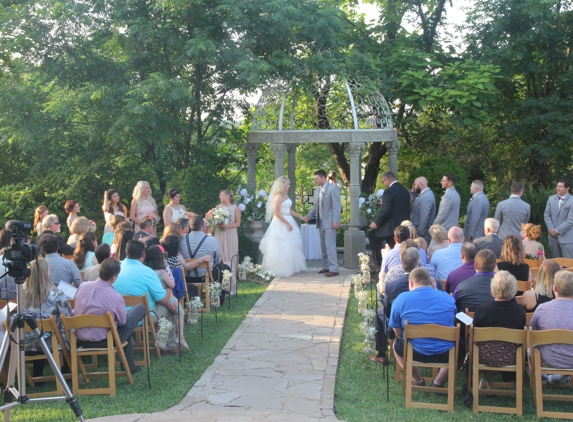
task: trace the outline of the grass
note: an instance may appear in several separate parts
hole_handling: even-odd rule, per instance
[[[386,385],[385,370],[383,366],[370,361],[363,351],[363,343],[364,337],[359,328],[362,318],[357,311],[357,301],[351,292],[347,310],[342,339],[335,391],[335,411],[339,419],[350,422],[390,420],[394,421],[411,420],[438,421],[460,421],[473,420],[494,421],[515,420],[515,416],[490,413],[481,413],[474,415],[471,409],[463,406],[461,390],[464,375],[458,371],[456,382],[456,391],[454,413],[424,409],[405,409],[405,401],[400,382],[395,380],[393,364],[389,368],[389,401],[386,400]],[[525,375],[523,393],[523,420],[537,420],[531,389],[529,385],[529,378]],[[480,403],[498,406],[514,406],[515,399],[500,397],[487,397],[481,396]],[[571,412],[571,404],[566,402],[545,402],[548,410]],[[419,400],[445,403],[445,395],[431,396],[427,394],[415,393]],[[571,394],[571,389],[561,389],[558,393]]]
[[[138,413],[161,412],[179,403],[211,364],[255,303],[268,287],[248,282],[238,282],[239,300],[233,298],[230,311],[227,307],[227,301],[218,311],[218,323],[216,323],[214,310],[209,314],[205,314],[203,323],[204,335],[203,342],[200,337],[200,325],[186,325],[185,334],[190,350],[183,353],[181,363],[178,355],[158,359],[154,352],[151,357],[151,389],[148,388],[148,378],[146,368],[134,375],[135,384],[129,384],[125,377],[117,377],[117,395],[113,397],[100,395],[96,396],[77,396],[86,419],[112,415]],[[11,412],[11,421],[41,422],[48,421],[72,421],[76,420],[69,406],[63,401],[49,403],[35,403],[16,407]],[[107,385],[107,379],[95,379],[89,383],[95,387]]]

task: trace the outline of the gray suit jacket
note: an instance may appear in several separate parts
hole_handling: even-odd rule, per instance
[[[460,205],[461,199],[454,186],[446,191],[441,199],[437,216],[433,223],[442,225],[447,231],[452,227],[458,226],[459,222]]]
[[[428,188],[419,195],[413,202],[410,219],[416,229],[418,236],[425,237],[423,238],[429,237],[429,229],[435,219],[436,213],[436,202],[434,193]]]
[[[503,240],[500,239],[497,235],[493,234],[489,234],[485,236],[478,238],[473,241],[474,245],[476,245],[478,252],[482,250],[487,249],[492,250],[496,254],[496,258],[499,259],[500,257],[503,244]]]
[[[486,195],[482,192],[478,192],[468,204],[464,232],[465,236],[474,239],[485,236],[484,225],[484,220],[488,217],[489,209],[489,201]]]
[[[570,194],[566,194],[564,203],[559,210],[559,195],[552,195],[548,200],[544,215],[545,220],[548,230],[552,229],[556,229],[558,233],[558,242],[564,244],[573,243],[573,230],[570,229],[573,227],[573,198]]]
[[[497,205],[494,217],[500,224],[498,235],[502,240],[510,234],[513,234],[520,237],[521,229],[521,225],[527,223],[530,217],[530,205],[517,196],[513,196],[506,200],[499,202]]]
[[[340,190],[337,186],[327,182],[324,186],[325,193],[323,195],[322,201],[319,200],[319,195],[317,195],[315,203],[310,211],[306,216],[311,219],[316,217],[317,223],[317,228],[321,228],[325,230],[332,229],[333,222],[340,224],[341,220],[341,211]],[[320,214],[322,218],[319,218],[319,208],[321,208]]]

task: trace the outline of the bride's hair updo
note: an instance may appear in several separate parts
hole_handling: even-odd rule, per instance
[[[276,188],[275,195],[287,195],[288,191],[285,186],[286,184],[289,180],[286,176],[282,176],[277,179],[276,184]]]

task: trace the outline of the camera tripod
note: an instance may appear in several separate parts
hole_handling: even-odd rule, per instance
[[[10,421],[10,409],[20,405],[38,402],[65,400],[70,406],[75,415],[81,422],[85,421],[78,400],[74,397],[38,328],[37,320],[30,314],[23,314],[19,313],[11,317],[8,310],[6,322],[7,331],[0,347],[0,367],[2,369],[10,343],[12,347],[6,387],[3,394],[5,405],[0,407],[0,411],[4,411],[4,421]],[[65,396],[37,398],[30,398],[26,395],[25,358],[25,352],[23,343],[24,337],[24,324],[28,325],[36,337],[36,341],[40,346],[54,373],[56,380],[62,387]],[[14,281],[17,287],[17,307],[18,311],[23,309],[22,299],[24,278],[15,278]],[[17,369],[18,390],[14,387]]]

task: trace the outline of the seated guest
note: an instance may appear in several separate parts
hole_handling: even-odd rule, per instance
[[[47,260],[40,258],[30,263],[30,275],[26,280],[23,286],[23,296],[22,300],[24,309],[21,312],[32,314],[37,320],[48,319],[54,314],[60,330],[66,340],[65,331],[60,320],[60,315],[72,316],[73,312],[68,300],[62,291],[56,288],[50,280],[50,271]],[[33,361],[33,376],[36,377],[42,376],[46,360],[41,360]],[[26,347],[26,355],[42,355],[44,354],[37,341]],[[49,347],[51,346],[51,332],[44,332],[44,338]],[[34,334],[29,333],[25,335],[28,338],[35,338]],[[69,262],[75,267],[72,262],[60,257],[55,253],[58,258]],[[38,321],[39,328],[42,332],[41,323]],[[57,240],[53,239],[54,244],[57,246]],[[55,235],[50,235],[49,237],[55,237]],[[43,241],[47,240],[45,236]]]
[[[389,327],[393,328],[396,338],[394,345],[394,351],[398,364],[403,368],[404,341],[403,337],[404,323],[407,320],[409,325],[435,324],[453,328],[456,309],[454,298],[435,289],[428,271],[422,268],[415,268],[409,275],[409,291],[399,295],[392,304],[389,323]],[[446,363],[449,359],[449,350],[456,344],[453,342],[427,338],[413,339],[411,343],[413,347],[414,360],[423,362]],[[448,369],[441,369],[432,384],[436,386],[443,386],[448,379]],[[414,367],[412,377],[413,381],[420,385],[426,385],[418,368]]]
[[[205,229],[205,234],[209,235],[213,235],[213,223],[208,219],[204,219]]]
[[[176,317],[161,303],[166,297],[166,291],[162,286],[155,272],[150,268],[143,264],[145,257],[145,246],[142,242],[131,240],[127,243],[126,253],[127,257],[121,264],[121,271],[113,286],[117,292],[122,295],[139,296],[146,294],[150,310],[155,311],[153,318],[155,322],[158,322],[158,318],[164,317],[173,324],[173,328],[169,333],[168,339],[165,348],[161,349],[161,354],[166,355],[179,353],[179,348],[175,342],[175,329]]]
[[[131,228],[126,217],[122,215],[112,215],[109,220],[109,224],[111,228],[111,232],[105,233],[102,239],[102,243],[107,243],[105,244],[111,245],[115,236],[117,227],[122,223],[128,223],[129,227],[126,228]]]
[[[530,325],[533,330],[545,330],[556,329],[573,330],[573,273],[565,270],[561,270],[555,274],[553,290],[556,299],[546,303],[540,304],[534,314]],[[573,346],[560,344],[547,345],[539,346],[541,357],[541,365],[544,366],[558,368],[573,368]],[[547,377],[542,383],[546,384],[570,383],[570,377],[565,375],[560,375],[554,374]]]
[[[474,260],[477,253],[477,248],[472,242],[464,242],[461,251],[461,256],[463,264],[460,268],[452,271],[448,276],[446,282],[446,292],[450,294],[454,293],[459,284],[469,278],[474,276],[476,272],[475,267],[475,262]]]
[[[127,229],[129,230],[123,230],[116,235],[114,239],[114,243],[112,245],[112,253],[111,257],[119,261],[123,261],[126,256],[126,246],[128,242],[132,240],[134,236],[134,231]]]
[[[188,234],[190,230],[190,222],[188,219],[184,218],[180,218],[175,221],[181,228],[181,236],[178,237],[180,237],[185,234]]]
[[[404,271],[402,263],[401,265],[392,267],[386,275],[383,282],[380,287],[381,293],[386,285],[404,276]],[[421,262],[419,266],[428,270],[433,279],[435,280],[441,291],[442,287],[442,283],[440,282],[440,278],[434,267],[432,265],[425,263],[427,264]],[[421,251],[418,247],[417,243],[411,239],[408,239],[401,243],[400,248],[400,262],[402,259],[402,253],[408,248],[415,248],[419,250],[421,255]]]
[[[68,239],[67,244],[74,248],[76,247],[81,235],[88,232],[90,227],[90,222],[87,218],[83,217],[78,217],[73,220],[70,230],[71,234]]]
[[[407,227],[410,233],[410,239],[415,240],[418,238],[415,226],[413,224],[410,220],[406,220],[402,221],[401,226],[403,226]],[[420,246],[421,259],[421,263],[423,264],[427,264],[428,262],[428,257],[426,251],[427,248],[421,248]]]
[[[82,234],[74,252],[72,260],[78,267],[81,272],[86,271],[90,267],[91,267],[97,262],[95,259],[95,250],[97,246],[97,239],[95,233],[88,232],[83,234]],[[76,219],[72,224],[73,225],[80,219]]]
[[[476,309],[473,321],[474,327],[497,327],[522,330],[526,325],[526,317],[524,307],[512,301],[517,291],[517,285],[515,277],[505,271],[499,271],[491,281],[491,295],[496,299],[480,304]],[[478,342],[479,356],[479,363],[495,367],[515,365],[517,345],[501,341],[493,341],[489,342]],[[493,372],[485,371],[485,376],[489,390],[494,388]],[[515,374],[502,372],[503,380],[507,382],[515,380]]]
[[[219,245],[216,239],[212,236],[206,235],[204,231],[205,227],[203,218],[200,216],[196,216],[193,225],[193,231],[186,235],[181,236],[180,251],[185,260],[191,257],[198,259],[208,255],[211,257],[211,268],[216,263],[221,263],[221,254]],[[204,268],[196,268],[190,271],[190,277],[186,278],[188,283],[197,282],[201,282],[207,270]]]
[[[492,250],[496,254],[496,259],[500,258],[501,251],[503,243],[503,240],[498,237],[497,233],[500,225],[498,220],[491,218],[487,218],[484,223],[485,236],[473,240],[473,242],[479,251],[486,249]]]
[[[138,372],[141,368],[135,365],[133,348],[135,343],[131,335],[146,313],[145,305],[138,304],[127,312],[125,302],[121,294],[116,291],[113,286],[120,272],[121,267],[119,262],[108,258],[103,261],[100,268],[100,274],[97,280],[83,284],[76,293],[74,314],[77,316],[87,314],[104,315],[109,311],[113,314],[120,341],[128,343],[123,348],[129,368],[132,374]],[[108,330],[104,328],[84,328],[76,330],[78,346],[86,348],[107,348],[107,342],[106,338]]]
[[[393,249],[389,249],[389,247],[387,244],[387,249],[382,251],[382,263],[379,276],[379,280],[383,285],[385,276],[392,267],[397,266],[401,266],[400,259],[400,246],[402,242],[409,239],[410,233],[406,226],[399,226],[394,229],[394,240],[395,244]]]
[[[531,280],[532,278],[528,264],[525,263],[525,255],[523,250],[523,246],[520,239],[514,235],[508,235],[504,240],[501,255],[502,262],[497,263],[498,270],[502,270],[510,272],[517,280],[524,281]]]
[[[525,254],[525,258],[534,260],[545,259],[544,247],[538,240],[541,236],[542,232],[540,225],[535,225],[531,223],[521,225],[521,236]]]
[[[539,269],[538,278],[533,289],[534,290],[529,290],[523,293],[521,303],[527,312],[534,312],[540,304],[551,301],[554,297],[553,293],[554,277],[557,272],[561,270],[561,266],[556,261],[548,259],[543,261]]]
[[[45,234],[49,234],[56,235],[58,243],[58,248],[57,253],[65,255],[72,255],[74,251],[74,248],[67,244],[61,237],[55,234],[61,231],[61,224],[57,216],[53,214],[49,214],[42,222],[43,228],[43,233],[36,238],[36,245],[39,246],[42,238]]]
[[[430,264],[435,267],[441,279],[446,280],[450,272],[462,266],[463,264],[461,257],[461,249],[463,245],[464,238],[464,234],[462,229],[458,227],[451,227],[448,234],[449,247],[435,251],[431,259]]]
[[[370,356],[370,360],[380,363],[387,363],[386,355],[387,337],[386,332],[387,324],[387,320],[390,316],[391,306],[393,302],[400,294],[409,290],[409,274],[421,265],[421,255],[418,247],[407,247],[410,242],[414,243],[410,238],[401,244],[401,261],[402,275],[392,281],[388,281],[385,287],[384,297],[382,298],[383,308],[379,308],[377,312],[377,317],[375,321],[375,326],[377,330],[376,337],[376,343],[378,354],[375,356]],[[391,272],[396,268],[394,267]]]
[[[185,270],[189,271],[195,268],[204,262],[211,262],[211,255],[205,255],[198,259],[190,262],[186,262],[181,253],[179,249],[180,241],[178,237],[174,235],[170,235],[165,238],[161,243],[161,245],[164,249],[166,253],[166,263],[172,271],[175,268],[185,268]]]
[[[97,262],[97,265],[87,268],[84,274],[84,281],[92,281],[96,280],[99,276],[100,267],[102,263],[105,259],[110,258],[111,252],[110,245],[103,243],[96,247],[94,255]]]
[[[39,245],[38,245],[42,253],[45,254],[45,258],[50,270],[50,277],[51,283],[57,287],[60,281],[65,281],[78,287],[82,282],[80,271],[74,262],[58,255],[59,237],[53,234],[49,234],[44,231]]]
[[[427,251],[428,257],[431,261],[432,254],[437,250],[449,247],[448,234],[444,227],[438,224],[430,226],[429,233],[432,239]]]
[[[494,299],[491,295],[491,281],[494,275],[496,261],[495,254],[488,248],[477,253],[475,259],[475,267],[476,271],[475,276],[471,277],[460,283],[454,292],[453,296],[456,301],[457,309],[463,312],[467,308],[473,312],[482,303],[490,301]]]
[[[167,236],[173,235],[177,236],[179,240],[180,239],[182,235],[182,227],[177,223],[172,223],[165,227],[160,244]]]
[[[422,237],[418,237],[414,239],[418,246],[421,252],[422,251],[423,251],[427,253],[428,245],[427,241]]]
[[[153,220],[152,220],[148,218],[144,218],[140,220],[140,226],[139,224],[140,231],[139,231],[133,236],[133,240],[138,240],[144,242],[149,238],[151,238],[151,234],[153,230],[154,226],[153,225]]]

